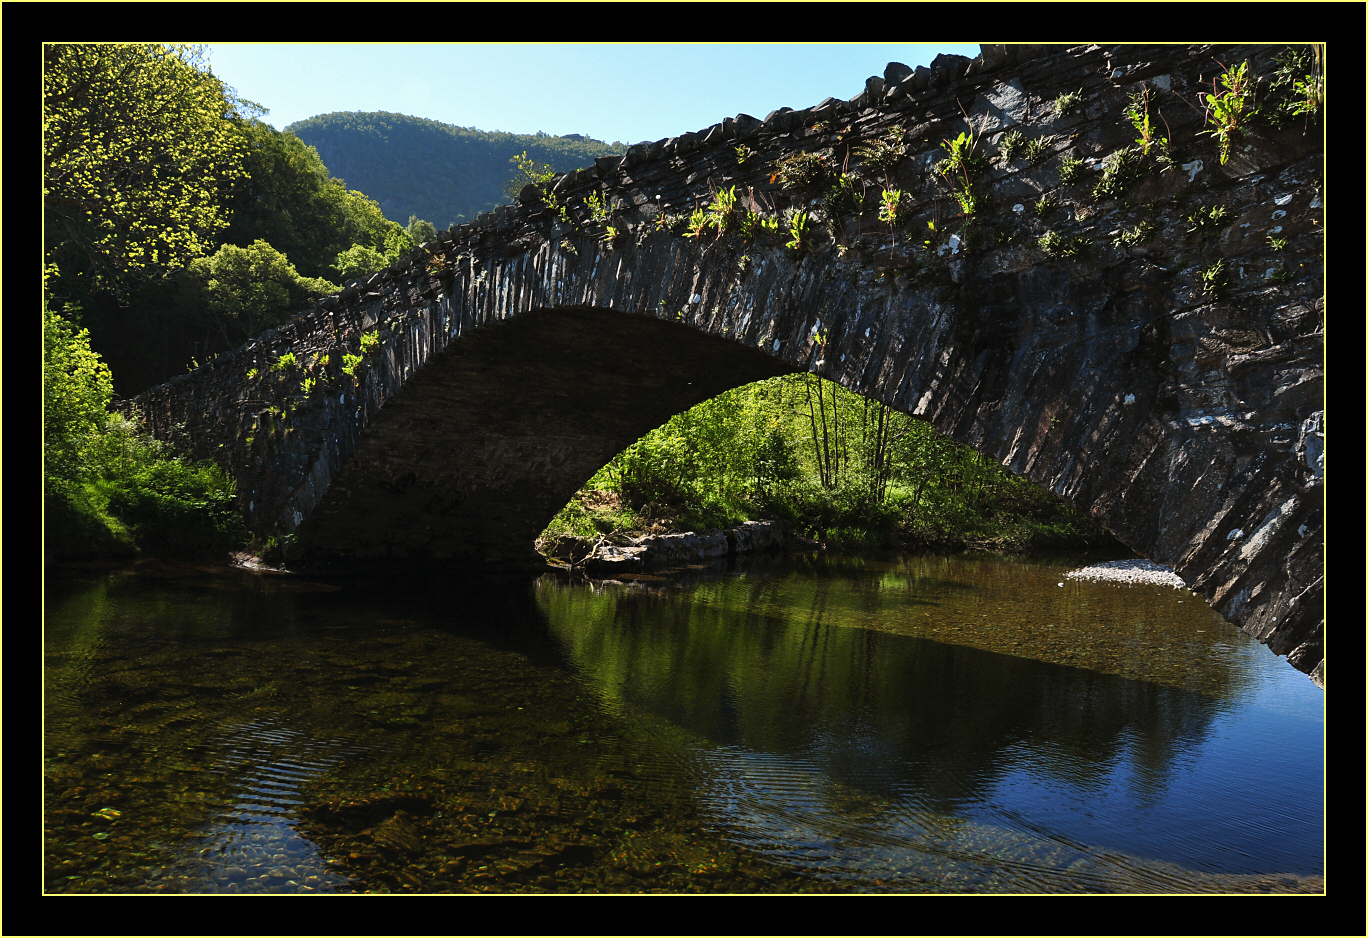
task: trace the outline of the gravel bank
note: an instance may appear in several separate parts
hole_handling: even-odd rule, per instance
[[[1088,566],[1066,573],[1066,579],[1087,580],[1149,585],[1169,586],[1176,589],[1187,589],[1186,584],[1171,569],[1147,560],[1136,559],[1112,561]]]

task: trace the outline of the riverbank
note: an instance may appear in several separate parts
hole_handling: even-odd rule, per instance
[[[619,534],[611,537],[603,536],[593,540],[572,535],[562,535],[538,542],[538,548],[551,564],[572,570],[579,570],[591,576],[609,578],[619,574],[634,573],[664,566],[697,563],[767,550],[788,549],[813,550],[822,549],[822,544],[792,533],[784,523],[777,521],[747,521],[733,527],[696,532]]]

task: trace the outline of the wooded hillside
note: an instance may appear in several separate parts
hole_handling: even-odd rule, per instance
[[[421,118],[387,112],[334,112],[291,124],[285,129],[316,149],[331,173],[376,200],[387,218],[405,225],[412,214],[432,222],[440,231],[472,219],[479,213],[511,201],[504,189],[512,170],[511,158],[525,152],[531,159],[562,172],[586,166],[597,157],[625,151],[625,143],[610,144],[577,135],[515,134],[455,126]]]

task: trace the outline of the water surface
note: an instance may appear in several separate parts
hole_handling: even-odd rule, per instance
[[[1307,679],[1182,590],[1064,581],[1077,558],[1029,561],[980,556],[763,557],[745,570],[714,567],[622,582],[416,578],[407,582],[319,581],[234,570],[153,564],[49,578],[45,626],[47,890],[56,892],[651,891],[1202,892],[1321,891],[1322,693]]]

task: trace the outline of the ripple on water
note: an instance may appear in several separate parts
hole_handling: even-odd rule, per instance
[[[313,843],[295,831],[298,807],[306,802],[300,787],[346,758],[365,755],[365,749],[356,745],[312,738],[267,719],[234,727],[206,745],[218,754],[211,771],[227,778],[226,796],[232,804],[206,825],[188,833],[180,854],[148,887],[190,892],[285,892],[332,891],[347,888],[350,879],[333,871]]]

